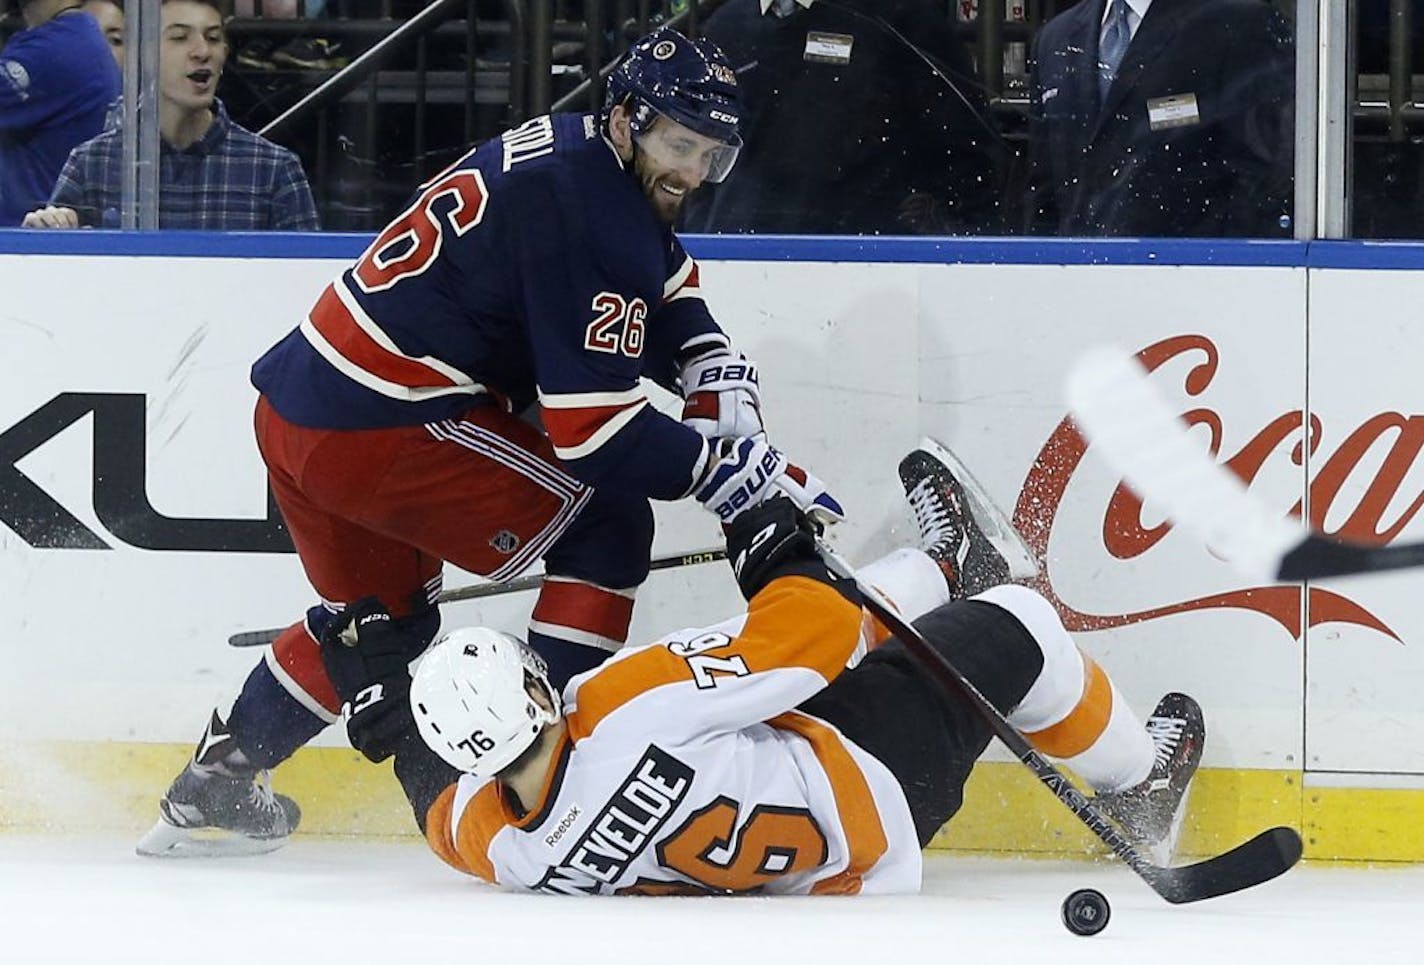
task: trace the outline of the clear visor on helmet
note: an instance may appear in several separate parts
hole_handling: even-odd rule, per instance
[[[719,141],[701,134],[660,114],[656,123],[643,133],[635,136],[636,143],[658,167],[673,170],[692,179],[714,183],[721,183],[732,170],[742,145],[740,137],[735,135],[731,142]]]

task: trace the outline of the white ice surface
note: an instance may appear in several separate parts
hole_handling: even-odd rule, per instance
[[[276,854],[241,859],[170,861],[136,858],[129,840],[0,836],[0,962],[13,964],[136,962],[196,965],[330,962],[505,965],[550,962],[715,965],[989,965],[997,963],[1180,965],[1263,965],[1275,962],[1362,965],[1424,962],[1424,868],[1368,869],[1305,866],[1255,890],[1191,906],[1168,907],[1120,865],[929,857],[924,895],[898,898],[565,898],[501,893],[450,871],[418,844],[299,840]],[[1099,887],[1113,902],[1108,929],[1091,939],[1070,935],[1059,922],[1059,902],[1075,887]]]

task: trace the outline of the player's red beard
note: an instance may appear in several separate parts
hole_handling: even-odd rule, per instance
[[[654,170],[646,152],[641,150],[634,141],[632,168],[658,218],[669,225],[675,224],[683,202],[692,189],[675,176]],[[681,196],[672,195],[661,186],[665,185],[684,191]]]

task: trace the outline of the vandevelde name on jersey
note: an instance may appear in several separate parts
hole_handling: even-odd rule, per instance
[[[686,795],[694,772],[690,767],[651,744],[636,765],[562,862],[548,871],[535,887],[539,891],[566,894],[597,894],[602,887],[616,881],[662,827]]]

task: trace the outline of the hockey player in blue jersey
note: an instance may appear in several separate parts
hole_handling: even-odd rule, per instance
[[[26,213],[45,204],[72,148],[102,132],[106,109],[122,90],[121,73],[94,18],[81,11],[79,0],[22,0],[19,5],[26,27],[12,38],[0,53],[0,227],[18,227]]]
[[[647,575],[653,523],[649,500],[697,499],[724,523],[777,490],[806,510],[837,518],[841,508],[820,483],[770,446],[763,431],[756,367],[733,348],[700,297],[698,270],[670,229],[686,196],[705,181],[724,178],[737,157],[740,105],[735,76],[718,49],[663,28],[636,44],[610,77],[602,114],[542,116],[479,146],[428,183],[353,265],[325,289],[306,318],[256,363],[251,378],[261,394],[254,423],[269,481],[309,580],[323,602],[281,635],[248,677],[226,720],[216,710],[192,760],[160,801],[161,818],[137,850],[152,855],[252,852],[278,848],[300,818],[296,803],[269,790],[263,774],[339,718],[343,708],[321,659],[321,643],[349,605],[378,603],[418,654],[439,628],[436,601],[444,562],[502,581],[543,557],[547,574],[527,630],[557,684],[601,662],[627,635],[635,590]],[[639,380],[646,377],[685,398],[681,422],[654,409]],[[375,761],[385,757],[352,734],[353,743]],[[521,416],[541,418],[542,433]]]

